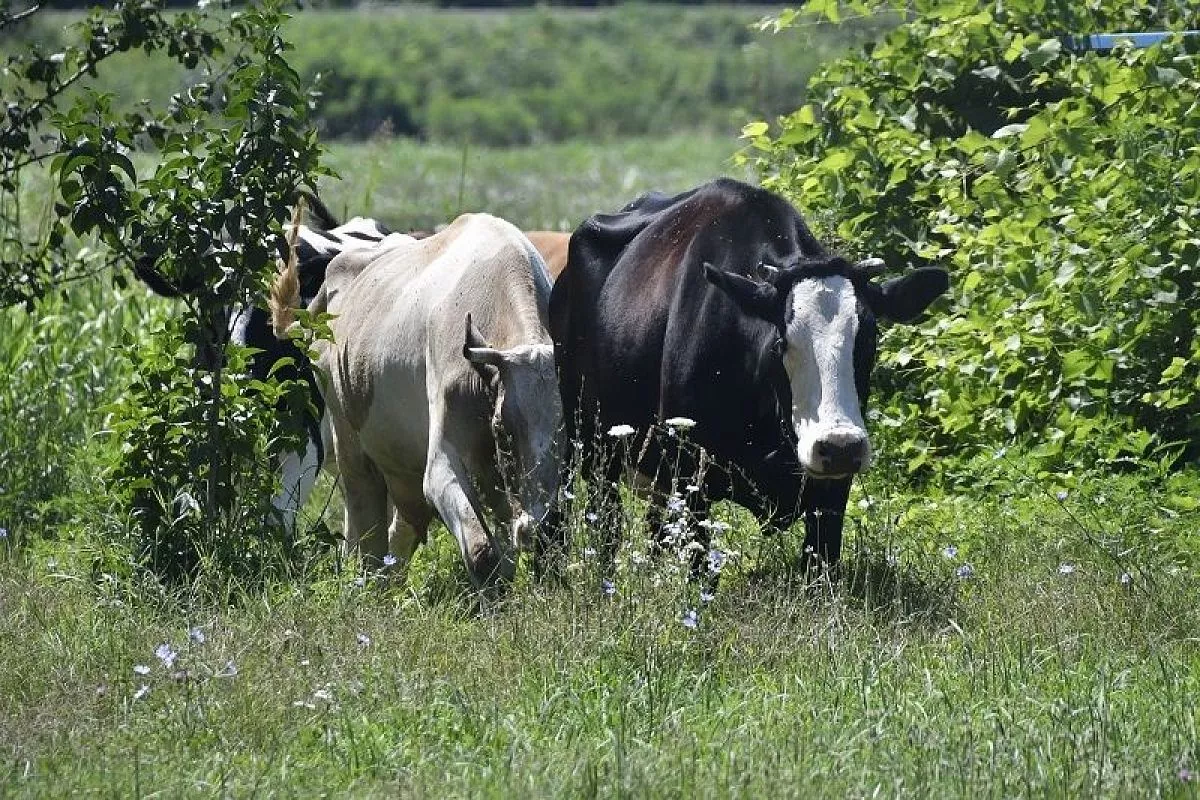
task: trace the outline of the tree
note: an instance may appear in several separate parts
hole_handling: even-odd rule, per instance
[[[0,304],[23,303],[33,310],[48,293],[68,291],[73,282],[101,274],[123,287],[132,272],[182,296],[181,313],[154,334],[154,344],[132,355],[137,379],[113,410],[119,452],[109,478],[139,520],[139,553],[170,574],[189,574],[203,557],[229,555],[224,564],[254,571],[250,542],[273,544],[279,531],[272,521],[269,499],[274,488],[268,455],[300,430],[282,430],[271,422],[277,403],[294,409],[306,403],[305,387],[277,381],[251,382],[242,369],[247,354],[228,345],[226,309],[261,298],[274,265],[279,238],[299,189],[312,186],[319,171],[319,145],[307,117],[314,98],[287,63],[280,28],[286,17],[278,0],[228,15],[164,14],[160,2],[119,2],[112,11],[95,11],[77,28],[78,44],[48,56],[34,47],[10,59],[7,118],[0,125],[0,231],[3,235]],[[137,49],[175,60],[190,68],[203,67],[209,78],[174,96],[166,109],[115,113],[110,97],[89,92],[83,84],[116,55]],[[48,170],[54,195],[53,216],[33,235],[23,215],[19,189],[31,170]],[[36,6],[15,11],[9,0],[0,0],[0,30],[37,11]],[[221,357],[196,361],[189,344]],[[81,252],[79,247],[81,240],[98,245]]]

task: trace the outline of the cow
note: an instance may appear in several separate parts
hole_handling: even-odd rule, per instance
[[[410,238],[383,251],[361,250],[340,255],[329,264],[325,280],[308,311],[332,313],[333,342],[317,342],[320,383],[331,424],[335,457],[344,483],[346,544],[360,549],[369,565],[378,566],[389,552],[402,572],[436,512],[455,537],[473,583],[483,588],[513,575],[516,551],[531,546],[536,529],[556,501],[560,467],[557,444],[561,408],[551,340],[546,325],[551,284],[543,259],[525,236],[511,224],[487,214],[467,214],[427,239]],[[286,330],[292,323],[292,303],[282,303],[284,272],[271,295],[276,331]],[[511,531],[508,537],[494,535],[486,520],[490,515]]]
[[[279,378],[308,382],[314,409],[303,414],[304,439],[297,449],[280,453],[281,487],[271,501],[287,531],[294,532],[299,512],[306,501],[322,468],[335,473],[337,464],[332,460],[328,427],[324,421],[323,402],[315,384],[308,356],[290,340],[277,338],[272,331],[270,311],[263,305],[238,304],[228,307],[220,323],[231,343],[256,350],[247,361],[250,377],[262,381],[275,371]],[[398,235],[377,219],[357,216],[341,224],[317,196],[302,192],[310,223],[296,226],[296,236],[276,242],[282,260],[287,261],[294,247],[301,303],[306,305],[313,300],[322,285],[328,265],[341,252],[389,246]],[[568,233],[532,230],[528,235],[545,258],[552,280],[565,267]],[[135,273],[153,291],[165,297],[178,297],[195,292],[199,287],[174,285],[156,270],[153,258],[144,258],[135,263]],[[209,343],[199,343],[197,364],[210,369],[218,363],[219,351]],[[433,233],[415,230],[406,236],[425,239]],[[283,359],[291,360],[282,368],[276,366]]]
[[[565,268],[568,260],[568,247],[571,234],[566,232],[535,230],[526,232],[526,236],[542,256],[546,264],[552,282],[556,281],[558,277]]]
[[[676,464],[684,474],[699,469],[698,457],[678,446],[679,437],[651,435],[658,423],[677,416],[695,421],[686,438],[713,459],[698,491],[686,495],[696,515],[711,501],[730,498],[778,529],[804,517],[806,563],[838,561],[844,515],[852,478],[871,464],[871,449],[863,418],[877,346],[877,321],[912,322],[950,285],[946,270],[924,267],[884,283],[876,282],[883,264],[877,258],[855,264],[825,249],[790,202],[769,191],[723,177],[676,196],[649,193],[614,214],[598,214],[585,221],[570,238],[568,264],[553,288],[550,312],[567,435],[582,445],[583,468],[608,488],[622,475],[622,465],[612,449],[596,446],[613,425],[630,425],[646,438],[636,470],[662,494],[678,489],[662,468]]]
[[[391,246],[397,235],[379,221],[364,217],[354,217],[349,221],[326,230],[300,225],[295,245],[302,305],[311,302],[323,282],[328,264],[341,252]],[[306,500],[322,467],[334,474],[337,466],[332,458],[328,428],[323,419],[323,402],[313,386],[312,395],[318,414],[305,417],[306,439],[302,448],[282,455],[282,485],[273,502],[290,531],[295,519]],[[273,335],[268,311],[258,306],[243,310],[245,324],[235,329],[232,341],[259,349],[260,353],[251,360],[252,374],[262,380],[278,360],[290,357],[297,366],[288,368],[282,377],[293,377],[293,372],[311,382],[311,371],[307,356],[290,341]],[[528,231],[526,236],[542,256],[552,283],[565,267],[570,233],[551,231]],[[403,236],[422,239],[435,235],[427,231],[411,231]],[[326,210],[318,219],[331,219]]]

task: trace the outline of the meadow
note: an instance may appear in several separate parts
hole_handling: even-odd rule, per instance
[[[591,536],[613,521],[574,517],[575,533],[563,582],[534,583],[524,571],[503,601],[482,606],[470,594],[450,535],[436,527],[403,586],[367,577],[318,547],[291,575],[251,585],[211,576],[185,588],[164,586],[129,564],[127,524],[105,493],[106,409],[130,377],[121,353],[168,304],[135,287],[118,292],[97,281],[30,314],[18,308],[0,312],[0,776],[3,796],[395,796],[432,797],[1191,796],[1199,768],[1196,698],[1200,692],[1193,513],[1172,506],[1198,489],[1194,476],[1162,469],[1114,475],[1079,466],[1048,476],[1019,453],[986,450],[973,463],[974,485],[923,483],[887,466],[888,429],[874,426],[883,466],[855,483],[844,566],[836,578],[809,583],[793,570],[800,534],[762,538],[753,520],[732,506],[718,508],[726,561],[715,596],[702,595],[676,561],[649,558],[634,499],[621,511],[632,528],[614,566],[598,563]],[[738,143],[704,134],[521,150],[425,146],[385,140],[333,147],[328,161],[348,178],[321,186],[337,213],[372,213],[398,226],[429,227],[464,209],[490,208],[528,227],[563,228],[595,210],[614,209],[645,189],[683,189],[716,174],[743,174],[727,160]],[[326,480],[308,510],[338,528],[335,488]]]

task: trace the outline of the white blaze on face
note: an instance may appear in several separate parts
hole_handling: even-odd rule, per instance
[[[798,458],[806,472],[820,476],[842,476],[866,469],[870,461],[870,447],[862,416],[855,380],[854,348],[858,327],[857,299],[850,280],[841,276],[799,280],[791,290],[789,315],[786,321],[786,346],[784,362],[791,386],[793,423],[798,440]]]

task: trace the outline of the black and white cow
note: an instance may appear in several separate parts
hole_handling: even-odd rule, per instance
[[[549,311],[568,435],[582,444],[585,468],[609,485],[620,476],[623,465],[594,445],[612,425],[631,425],[641,433],[674,416],[695,421],[688,438],[713,456],[716,466],[706,471],[702,494],[707,501],[729,498],[780,527],[804,516],[807,548],[829,563],[839,558],[844,513],[852,477],[870,465],[871,448],[863,418],[877,346],[879,320],[911,322],[949,287],[947,272],[929,267],[880,283],[881,261],[854,263],[828,252],[811,233],[798,211],[781,196],[734,180],[719,179],[677,196],[648,194],[615,214],[596,215],[584,222],[571,237],[567,267],[554,285]],[[664,493],[673,489],[661,466],[680,464],[686,472],[696,466],[665,437],[649,437],[637,469]]]

